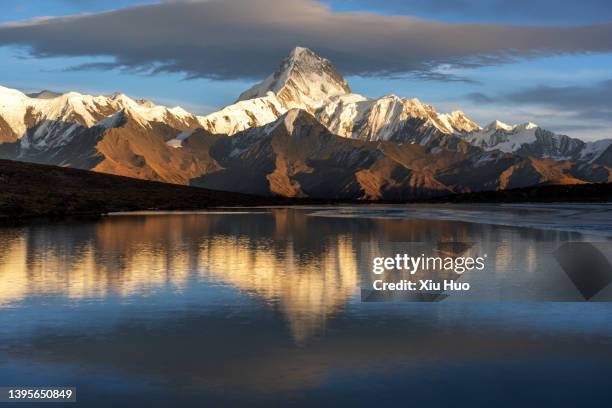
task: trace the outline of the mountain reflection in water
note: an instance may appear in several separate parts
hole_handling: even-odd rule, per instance
[[[398,386],[395,377],[421,384],[417,372],[426,372],[449,385],[460,367],[527,361],[549,358],[557,363],[570,356],[609,365],[608,353],[612,336],[606,304],[568,303],[486,304],[435,303],[360,303],[360,286],[370,278],[363,253],[380,253],[393,242],[474,242],[487,250],[496,282],[511,288],[536,280],[545,261],[537,246],[546,241],[552,248],[565,241],[592,239],[580,233],[553,229],[534,229],[469,222],[407,218],[319,216],[322,209],[277,209],[173,214],[167,213],[116,215],[93,221],[42,223],[0,229],[0,325],[0,384],[9,379],[77,383],[85,399],[122,390],[128,403],[141,402],[143,388],[151,392],[150,405],[159,404],[182,389],[184,402],[205,401],[224,405],[296,401],[306,406],[332,394],[338,385],[361,387],[364,380],[381,389]],[[560,367],[544,366],[529,373],[532,379],[541,380]],[[503,374],[515,379],[513,369],[523,372],[526,367],[518,363]],[[504,278],[515,271],[522,271],[515,280]],[[474,375],[482,381],[495,381],[491,376]],[[363,404],[369,400],[361,394],[354,394]],[[440,371],[451,360],[453,369]],[[424,399],[428,387],[420,384]],[[575,373],[585,379],[583,370]]]

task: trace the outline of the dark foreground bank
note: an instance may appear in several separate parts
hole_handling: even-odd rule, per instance
[[[159,210],[201,209],[214,206],[255,205],[285,204],[290,200],[259,197],[236,193],[215,191],[206,189],[140,180],[76,169],[4,160],[0,160],[0,219],[31,217],[54,217],[70,215],[96,215],[110,212],[154,209]]]

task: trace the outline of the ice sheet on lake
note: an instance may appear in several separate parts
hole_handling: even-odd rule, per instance
[[[478,204],[474,205],[414,205],[392,206],[350,206],[316,210],[308,215],[322,217],[360,218],[419,219],[443,220],[539,229],[547,229],[577,232],[586,234],[612,238],[612,204],[492,204],[488,205]]]

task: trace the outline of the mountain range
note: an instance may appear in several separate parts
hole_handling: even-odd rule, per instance
[[[123,94],[92,96],[73,92],[60,94],[49,91],[26,95],[17,90],[0,87],[0,158],[79,168],[136,178],[262,195],[299,197],[362,199],[407,199],[465,192],[496,190],[546,184],[576,184],[612,181],[612,139],[588,142],[551,132],[531,123],[508,125],[498,121],[482,127],[460,111],[443,114],[421,101],[392,95],[371,99],[352,92],[348,83],[330,62],[306,48],[297,47],[281,63],[277,71],[240,95],[235,103],[206,116],[194,115],[179,107],[167,108],[145,100],[135,100]]]

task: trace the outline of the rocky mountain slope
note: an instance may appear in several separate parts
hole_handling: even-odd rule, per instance
[[[168,108],[143,100],[134,100],[122,94],[93,96],[70,93],[59,95],[49,91],[28,95],[0,86],[0,157],[86,169],[143,179],[193,185],[238,192],[295,197],[383,199],[404,199],[483,190],[494,190],[544,184],[571,184],[612,181],[612,140],[588,143],[563,135],[558,135],[530,123],[514,126],[496,122],[482,128],[461,111],[443,114],[416,99],[407,99],[392,95],[372,99],[353,93],[346,82],[329,61],[299,46],[284,60],[273,74],[241,95],[235,103],[209,115],[197,116],[178,108]]]
[[[193,180],[191,184],[208,188],[244,192],[262,195],[272,194],[293,197],[380,199],[400,200],[462,192],[514,188],[540,184],[579,184],[584,182],[581,178],[581,170],[570,163],[544,159],[528,158],[501,152],[485,152],[454,136],[421,143],[396,143],[392,141],[370,141],[340,137],[332,133],[305,110],[293,109],[268,125],[247,130],[230,137],[212,137],[197,131],[185,141],[181,148],[191,152],[201,151],[203,145],[207,146],[209,157],[219,168]],[[607,181],[606,175],[599,179]]]

